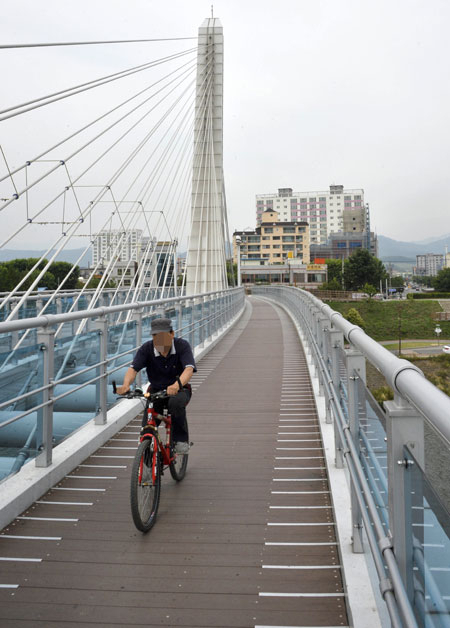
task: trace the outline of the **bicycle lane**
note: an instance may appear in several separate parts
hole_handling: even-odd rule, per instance
[[[44,563],[26,565],[27,581],[13,594],[20,606],[8,600],[5,625],[49,625],[50,620],[69,626],[284,626],[347,625],[342,600],[330,503],[315,426],[308,427],[317,420],[308,391],[294,388],[304,380],[301,349],[289,319],[268,304],[252,299],[253,309],[202,361],[193,385],[196,390],[188,410],[193,446],[185,480],[177,485],[165,474],[157,523],[149,535],[142,535],[133,528],[128,505],[129,460],[132,456],[139,421],[133,422],[88,461],[86,465],[126,467],[104,473],[106,490],[89,496],[90,506],[65,506],[80,522],[52,524],[55,536],[63,526],[60,541],[39,541]],[[27,521],[27,532],[41,533],[40,523]],[[40,508],[55,509],[52,514],[59,514],[62,507],[46,505]],[[54,543],[49,553],[41,546]]]

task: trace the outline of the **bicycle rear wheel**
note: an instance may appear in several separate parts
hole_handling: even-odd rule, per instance
[[[153,526],[155,522],[160,498],[161,474],[161,463],[160,454],[156,437],[152,436],[143,441],[138,447],[132,468],[131,477],[130,496],[131,510],[134,523],[137,529],[143,532],[148,532]]]
[[[178,482],[184,478],[186,472],[188,461],[188,454],[175,454],[175,460],[171,463],[169,467],[172,478]]]

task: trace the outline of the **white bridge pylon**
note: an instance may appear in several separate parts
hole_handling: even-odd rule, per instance
[[[186,295],[221,290],[227,287],[226,258],[226,244],[228,233],[223,174],[223,28],[218,18],[207,18],[199,28],[198,45],[197,78],[194,139],[193,178],[191,216],[191,227],[186,264]]]

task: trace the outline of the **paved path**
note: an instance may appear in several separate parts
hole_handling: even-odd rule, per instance
[[[0,588],[0,623],[2,628],[19,627],[105,628],[113,626],[257,627],[348,626],[332,509],[314,399],[303,354],[290,318],[278,308],[254,298],[242,319],[220,344],[202,361],[194,382],[197,390],[189,407],[191,437],[194,441],[185,480],[177,485],[165,474],[158,521],[148,536],[134,530],[128,504],[129,470],[137,441],[138,421],[134,421],[9,526],[0,537],[0,583],[14,588]]]

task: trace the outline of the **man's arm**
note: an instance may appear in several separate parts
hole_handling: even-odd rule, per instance
[[[124,378],[123,385],[119,387],[117,387],[117,394],[122,395],[127,393],[130,389],[131,384],[133,383],[136,377],[137,373],[138,372],[131,367],[129,367],[126,373]]]
[[[193,367],[189,366],[184,369],[179,378],[183,387],[190,381],[194,371]],[[167,387],[167,395],[176,395],[180,390],[178,382],[175,383]]]

